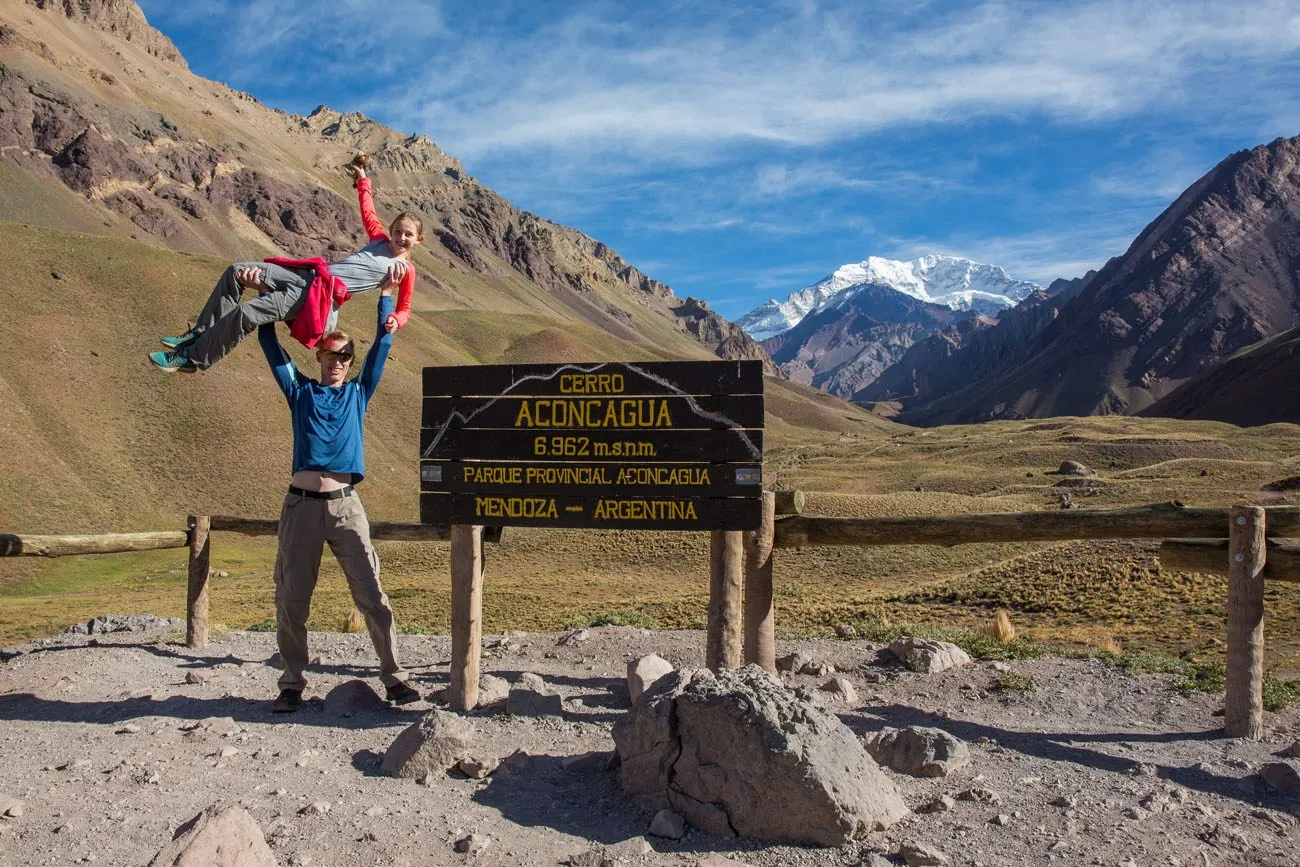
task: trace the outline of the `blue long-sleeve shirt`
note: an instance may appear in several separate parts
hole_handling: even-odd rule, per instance
[[[354,485],[364,478],[363,420],[370,399],[378,385],[393,339],[383,326],[394,307],[392,296],[382,295],[379,300],[376,338],[365,358],[359,375],[337,387],[325,386],[299,372],[278,341],[273,322],[259,326],[258,338],[277,384],[285,396],[291,411],[294,440],[292,471],[310,470],[351,475]]]

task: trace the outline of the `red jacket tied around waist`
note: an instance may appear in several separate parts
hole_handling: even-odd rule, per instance
[[[328,264],[323,258],[296,259],[280,257],[272,257],[263,260],[269,264],[292,269],[314,269],[316,276],[306,290],[304,301],[295,318],[289,322],[291,336],[308,348],[313,348],[322,339],[332,308],[341,306],[352,296],[342,280],[331,276]]]

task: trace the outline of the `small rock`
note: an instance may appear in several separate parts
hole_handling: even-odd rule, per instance
[[[187,684],[198,685],[206,683],[208,679],[208,676],[198,671],[188,671],[185,676],[185,681]]]
[[[923,777],[943,777],[970,764],[970,751],[963,741],[948,733],[936,728],[914,726],[901,729],[887,728],[863,738],[864,747],[879,763],[906,774]]]
[[[510,692],[510,683],[503,678],[488,674],[484,674],[480,676],[478,697],[476,703],[476,709],[491,709],[505,706]]]
[[[798,672],[802,674],[819,677],[827,677],[835,674],[836,670],[833,664],[823,661],[813,660],[803,666]]]
[[[1070,460],[1064,460],[1053,474],[1091,477],[1098,475],[1095,471],[1076,461]]]
[[[695,867],[749,867],[746,863],[714,853],[710,853],[699,857],[695,862]]]
[[[317,816],[324,815],[329,812],[332,806],[330,802],[321,800],[317,800],[310,803],[299,810],[299,815],[310,816]]]
[[[395,777],[416,779],[432,775],[444,775],[449,768],[458,764],[461,759],[469,757],[473,731],[472,727],[458,715],[435,709],[401,732],[386,751],[382,765],[384,772]]]
[[[672,664],[658,655],[653,653],[627,663],[627,678],[630,700],[635,703],[636,699],[661,678],[675,670]]]
[[[544,681],[541,676],[534,673],[525,673],[521,675],[519,683],[510,689],[506,704],[506,712],[515,716],[561,716],[563,712],[562,697]]]
[[[161,849],[149,863],[149,867],[177,867],[181,865],[202,865],[206,867],[275,867],[277,861],[256,821],[242,808],[236,805],[218,805],[214,804],[177,829],[172,841]],[[95,860],[90,855],[82,860]]]
[[[616,867],[618,862],[602,848],[595,848],[569,857],[564,863],[572,867]]]
[[[563,634],[557,642],[559,646],[571,647],[576,646],[590,639],[590,634],[588,629],[578,629],[570,630]]]
[[[858,697],[856,691],[851,682],[841,676],[835,676],[821,686],[820,690],[829,694],[837,700],[854,707],[858,702]]]
[[[386,710],[387,704],[365,680],[353,679],[338,685],[329,691],[324,700],[324,712],[330,716],[339,716],[353,713]]]
[[[559,761],[563,770],[576,772],[591,771],[609,771],[617,766],[619,759],[617,751],[591,751],[585,753],[564,757]]]
[[[1000,661],[993,662],[991,667],[996,671],[1000,673],[1009,673],[1012,669],[1008,663]]]
[[[480,853],[489,847],[493,840],[488,836],[472,833],[457,840],[454,845],[454,850],[458,853],[473,855]]]
[[[0,793],[0,815],[9,818],[21,818],[25,813],[25,806],[23,802],[10,796]]]
[[[799,672],[813,660],[805,653],[796,651],[788,655],[777,659],[776,663],[778,671],[783,672],[795,673]]]
[[[1300,740],[1298,740],[1290,746],[1278,753],[1278,755],[1284,758],[1300,758]]]
[[[1058,853],[1069,851],[1071,847],[1068,841],[1064,840],[1058,840],[1049,847],[1049,852]]]
[[[141,731],[141,727],[139,725],[132,723],[128,723],[116,731],[117,734],[137,734]]]
[[[909,636],[903,636],[890,644],[889,651],[896,657],[911,671],[923,673],[936,673],[952,668],[970,664],[973,659],[963,650],[954,644]]]
[[[1010,816],[1003,814],[999,814],[990,819],[990,823],[1000,827],[1004,827],[1010,824],[1011,820]]]
[[[957,794],[956,799],[960,801],[974,802],[995,805],[1003,803],[1001,797],[995,792],[986,788],[978,787],[973,787]]]
[[[668,809],[662,809],[655,814],[649,826],[649,831],[651,835],[668,839],[678,840],[685,836],[686,831],[684,818],[676,812]]]
[[[228,746],[219,751],[219,757],[224,759],[232,757],[240,752],[238,748],[232,746]]]
[[[915,811],[919,813],[937,813],[948,812],[955,808],[956,803],[955,799],[947,795],[941,795],[936,799],[924,805]]]
[[[56,280],[62,280],[64,276],[63,272],[54,269],[51,273],[51,277]]]
[[[500,763],[499,759],[493,758],[470,757],[462,760],[458,763],[458,769],[472,779],[484,779],[497,769]]]
[[[857,867],[895,867],[894,862],[879,853],[873,852],[861,858]]]
[[[1273,762],[1264,765],[1257,774],[1271,787],[1282,794],[1291,795],[1300,795],[1300,773],[1290,762]]]
[[[1051,806],[1073,809],[1078,807],[1079,801],[1077,797],[1073,795],[1062,795],[1049,802]]]
[[[950,862],[948,857],[941,851],[927,844],[914,841],[905,841],[900,846],[898,854],[909,867],[942,867]]]

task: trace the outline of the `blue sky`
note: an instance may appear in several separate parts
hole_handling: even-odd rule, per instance
[[[516,206],[577,228],[609,244],[640,269],[734,318],[765,300],[809,285],[845,262],[946,253],[1005,266],[1015,277],[1040,281],[1076,276],[1123,252],[1135,235],[1194,180],[1231,152],[1300,132],[1300,0],[1005,2],[660,2],[468,2],[401,0],[138,0],[151,22],[175,41],[195,72],[252,93],[268,105],[304,115],[320,104],[361,111],[404,132],[425,133]]]

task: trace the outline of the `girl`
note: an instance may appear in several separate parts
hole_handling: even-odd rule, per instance
[[[192,372],[213,366],[259,325],[281,321],[290,322],[290,334],[310,348],[335,327],[339,307],[353,294],[379,289],[399,290],[395,310],[386,319],[385,328],[390,335],[407,323],[416,274],[408,259],[416,245],[423,241],[421,219],[411,212],[401,212],[386,231],[376,214],[364,159],[359,157],[346,167],[357,189],[363,223],[370,241],[362,250],[330,264],[319,258],[303,260],[272,258],[263,263],[238,263],[226,268],[191,330],[177,337],[164,337],[161,341],[168,350],[149,353],[150,360],[159,370]],[[260,296],[240,304],[244,288],[257,289]]]

